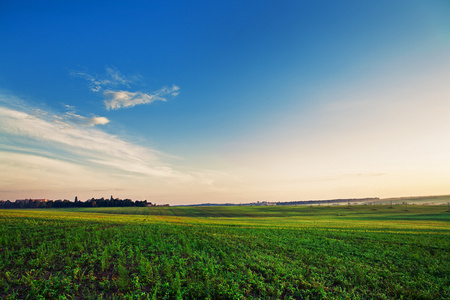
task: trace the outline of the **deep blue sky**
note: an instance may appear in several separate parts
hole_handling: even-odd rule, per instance
[[[351,187],[342,191],[338,183],[329,188],[329,193],[302,192],[302,186],[279,186],[255,195],[258,185],[274,179],[266,174],[277,168],[276,178],[282,181],[315,180],[323,167],[311,165],[311,175],[302,166],[300,149],[311,148],[311,154],[324,150],[320,145],[331,136],[360,140],[356,129],[362,126],[356,120],[349,131],[330,132],[350,119],[345,115],[360,116],[373,112],[365,101],[393,104],[389,96],[400,92],[392,89],[401,86],[404,90],[413,82],[424,82],[423,78],[439,78],[448,71],[450,39],[450,2],[444,1],[98,1],[1,1],[0,6],[0,88],[4,94],[2,106],[29,114],[51,123],[60,120],[76,123],[80,130],[92,130],[113,136],[134,146],[158,153],[156,161],[175,172],[186,175],[193,183],[183,183],[183,188],[197,196],[188,196],[186,201],[215,201],[245,199],[275,198],[288,190],[286,198],[358,195],[364,192],[389,195],[402,193],[394,187],[383,189],[383,182],[358,184],[353,193]],[[5,160],[18,151],[37,154],[36,146],[26,145],[30,138],[42,149],[48,141],[37,133],[32,134],[9,128],[1,131],[5,138],[2,156]],[[106,102],[123,90],[137,98],[153,95],[165,87],[172,90],[161,96],[165,100],[108,109]],[[392,174],[381,166],[362,166],[357,163],[339,167],[326,176],[344,176],[355,173]],[[152,197],[155,192],[162,200],[175,201],[170,189],[178,184],[166,179],[167,189],[150,192],[142,178],[135,197]],[[19,190],[20,176],[3,184],[11,197],[45,196],[46,190]],[[74,162],[87,168],[97,169],[85,153],[73,159],[68,152],[63,160],[57,150],[49,150],[45,158]],[[350,108],[339,111],[342,120],[327,115],[327,107],[356,98]],[[80,182],[77,187],[69,187],[70,192],[88,195],[93,189]],[[48,184],[49,194],[69,198],[62,191],[51,192],[53,184]],[[241,183],[237,197],[233,192],[235,181]],[[379,144],[374,137],[361,144]],[[431,88],[424,85],[414,96]],[[122,189],[126,195],[128,183],[124,181]],[[268,169],[258,168],[270,160]],[[387,154],[390,161],[397,160],[395,155]],[[405,172],[402,164],[395,172]],[[205,188],[196,176],[207,182]],[[102,84],[92,84],[94,80],[103,80]],[[36,116],[36,108],[45,113]],[[422,192],[434,192],[430,187]],[[120,179],[113,185],[122,185]],[[286,153],[286,149],[299,149]]]

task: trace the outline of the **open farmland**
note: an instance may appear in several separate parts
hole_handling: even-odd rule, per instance
[[[347,299],[450,299],[450,214],[445,206],[407,206],[376,206],[278,207],[197,207],[89,208],[42,210],[0,210],[0,298],[9,299],[113,299]]]

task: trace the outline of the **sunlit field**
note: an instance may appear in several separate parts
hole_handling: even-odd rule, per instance
[[[314,299],[450,299],[450,213],[445,206],[393,205],[362,205],[358,206],[319,206],[191,207],[91,208],[40,210],[0,210],[0,298],[7,299]]]

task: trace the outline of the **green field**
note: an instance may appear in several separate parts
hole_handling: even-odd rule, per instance
[[[430,206],[408,205],[407,212],[405,206],[363,205],[349,208],[344,206],[190,207],[104,208],[0,210],[0,298],[6,299],[314,299],[450,299],[450,214],[445,206]]]

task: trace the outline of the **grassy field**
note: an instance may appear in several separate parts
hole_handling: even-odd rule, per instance
[[[6,299],[314,299],[450,299],[450,214],[445,206],[430,206],[408,205],[407,212],[405,206],[366,205],[350,207],[340,206],[196,207],[97,208],[22,210],[0,210],[0,298]]]

